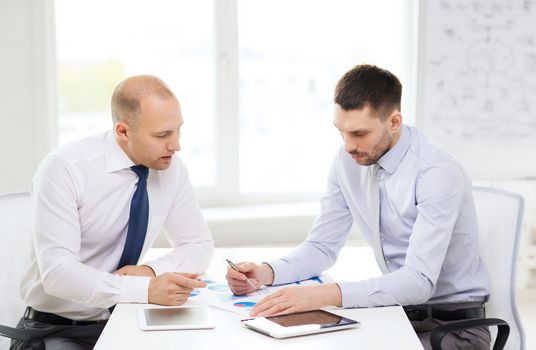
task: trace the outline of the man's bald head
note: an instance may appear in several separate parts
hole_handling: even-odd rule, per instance
[[[132,128],[136,128],[138,122],[138,118],[140,110],[140,101],[148,96],[152,96],[164,99],[167,98],[176,98],[174,94],[164,82],[157,77],[149,75],[139,75],[130,77],[121,82],[115,89],[111,101],[111,109],[114,124],[121,121],[126,123]]]

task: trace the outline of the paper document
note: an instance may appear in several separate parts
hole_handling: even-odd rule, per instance
[[[209,280],[204,280],[207,284],[206,288],[199,289],[200,294],[208,305],[226,310],[243,315],[248,316],[250,311],[255,305],[255,304],[267,295],[279,289],[294,285],[306,286],[309,285],[316,285],[327,282],[331,282],[330,278],[326,276],[315,277],[308,280],[275,286],[266,286],[250,294],[238,296],[234,295],[228,286],[226,281],[222,282]]]

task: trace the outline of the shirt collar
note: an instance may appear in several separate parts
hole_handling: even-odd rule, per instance
[[[402,128],[400,137],[396,144],[386,153],[378,160],[378,164],[386,171],[390,174],[394,173],[404,157],[410,145],[410,136],[408,127],[406,125],[402,125]]]
[[[113,132],[112,131],[108,131],[105,138],[105,156],[106,170],[109,172],[113,172],[124,169],[129,168],[134,165],[135,165],[132,161],[127,155],[121,148],[118,143]]]

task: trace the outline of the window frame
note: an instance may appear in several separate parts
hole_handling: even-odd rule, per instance
[[[213,0],[214,8],[214,28],[215,48],[214,53],[215,75],[214,117],[215,127],[215,153],[216,169],[215,184],[211,186],[195,187],[196,195],[202,207],[240,206],[244,205],[312,201],[316,200],[320,197],[322,189],[313,193],[257,194],[248,194],[240,193],[240,154],[239,71],[238,0]],[[411,82],[404,84],[403,106],[406,106],[404,114],[415,116],[416,103],[415,99],[417,68],[417,24],[419,0],[410,0],[405,7],[404,23],[407,33],[408,43],[405,54],[401,58],[408,69],[399,77],[402,81]],[[330,165],[326,163],[326,172]]]
[[[240,127],[239,108],[239,44],[238,21],[238,0],[214,0],[215,35],[216,85],[215,99],[216,151],[217,172],[215,185],[207,187],[195,187],[196,193],[201,205],[209,207],[246,205],[312,201],[317,200],[321,195],[321,191],[312,193],[260,194],[248,194],[240,193],[239,156]],[[416,99],[415,98],[417,70],[417,51],[419,0],[410,0],[404,8],[404,25],[408,42],[405,53],[402,58],[404,65],[409,69],[399,77],[405,82],[402,103],[405,108],[405,114],[412,116],[409,124],[415,124]]]

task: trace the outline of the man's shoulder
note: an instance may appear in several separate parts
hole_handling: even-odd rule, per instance
[[[435,144],[430,141],[420,132],[413,128],[412,142],[405,158],[402,174],[415,180],[418,201],[428,198],[446,198],[452,196],[456,193],[465,196],[470,195],[471,183],[470,178],[460,162],[459,162],[446,150],[439,145]]]
[[[106,133],[100,133],[78,140],[67,143],[50,152],[41,162],[36,174],[38,177],[44,174],[48,174],[48,176],[65,174],[67,173],[72,177],[87,176],[87,174],[101,168],[101,166],[104,162],[104,154]]]
[[[424,167],[427,167],[439,164],[445,164],[456,165],[457,167],[461,167],[460,163],[443,147],[429,140],[424,134],[414,127],[408,127],[410,132],[411,138],[410,146],[408,150],[408,155],[413,158]]]
[[[69,142],[50,152],[48,156],[68,163],[74,164],[80,161],[86,160],[90,160],[103,155],[105,150],[105,140],[107,135],[106,131],[101,133],[95,134],[84,138]]]

